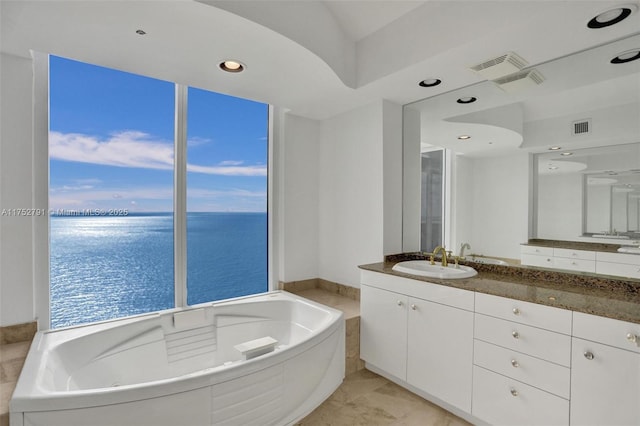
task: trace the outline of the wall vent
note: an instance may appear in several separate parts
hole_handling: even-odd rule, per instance
[[[505,54],[485,61],[477,65],[471,66],[469,68],[489,80],[493,80],[519,71],[529,64],[529,63],[513,52],[509,52]]]
[[[509,75],[492,81],[506,92],[512,92],[525,89],[542,84],[545,80],[542,74],[533,68],[532,70]]]
[[[581,119],[583,120],[574,121],[572,124],[572,135],[577,136],[575,135],[580,135],[587,134],[591,132],[591,119]]]

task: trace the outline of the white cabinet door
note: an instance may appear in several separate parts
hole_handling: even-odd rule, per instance
[[[368,286],[362,284],[361,289],[361,359],[401,379],[406,381],[407,319],[407,296],[402,294],[392,292]]]
[[[414,298],[409,298],[408,327],[407,382],[416,387],[466,412],[471,412],[473,345],[473,312]]]
[[[640,403],[640,354],[573,337],[572,352],[571,408],[571,425],[640,425],[640,411],[638,407]]]

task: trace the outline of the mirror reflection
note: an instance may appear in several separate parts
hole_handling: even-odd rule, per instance
[[[622,52],[640,48],[640,34],[548,62],[523,69],[524,81],[516,85],[502,84],[489,80],[407,105],[404,109],[403,251],[431,251],[438,244],[444,244],[457,255],[464,246],[466,258],[479,255],[519,264],[521,245],[530,239],[637,244],[640,236],[640,60],[613,65],[610,61]],[[441,206],[434,202],[425,206],[425,182],[421,189],[422,156],[442,149],[443,184]],[[441,229],[441,242],[424,235],[424,226]]]

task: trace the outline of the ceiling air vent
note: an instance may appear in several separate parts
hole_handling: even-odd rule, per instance
[[[545,80],[541,73],[534,69],[531,70],[514,74],[494,80],[492,81],[502,89],[507,92],[513,92],[525,89],[542,84]]]
[[[591,132],[591,119],[582,119],[584,120],[579,120],[572,123],[572,135],[578,135],[587,134]]]
[[[487,60],[479,64],[468,67],[472,70],[489,80],[493,80],[520,71],[529,63],[513,52],[510,52],[498,57]]]

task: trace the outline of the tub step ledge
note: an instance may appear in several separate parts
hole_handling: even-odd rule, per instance
[[[234,346],[234,348],[242,354],[243,360],[248,360],[274,351],[276,344],[277,346],[278,341],[269,336],[264,337],[242,343]]]

